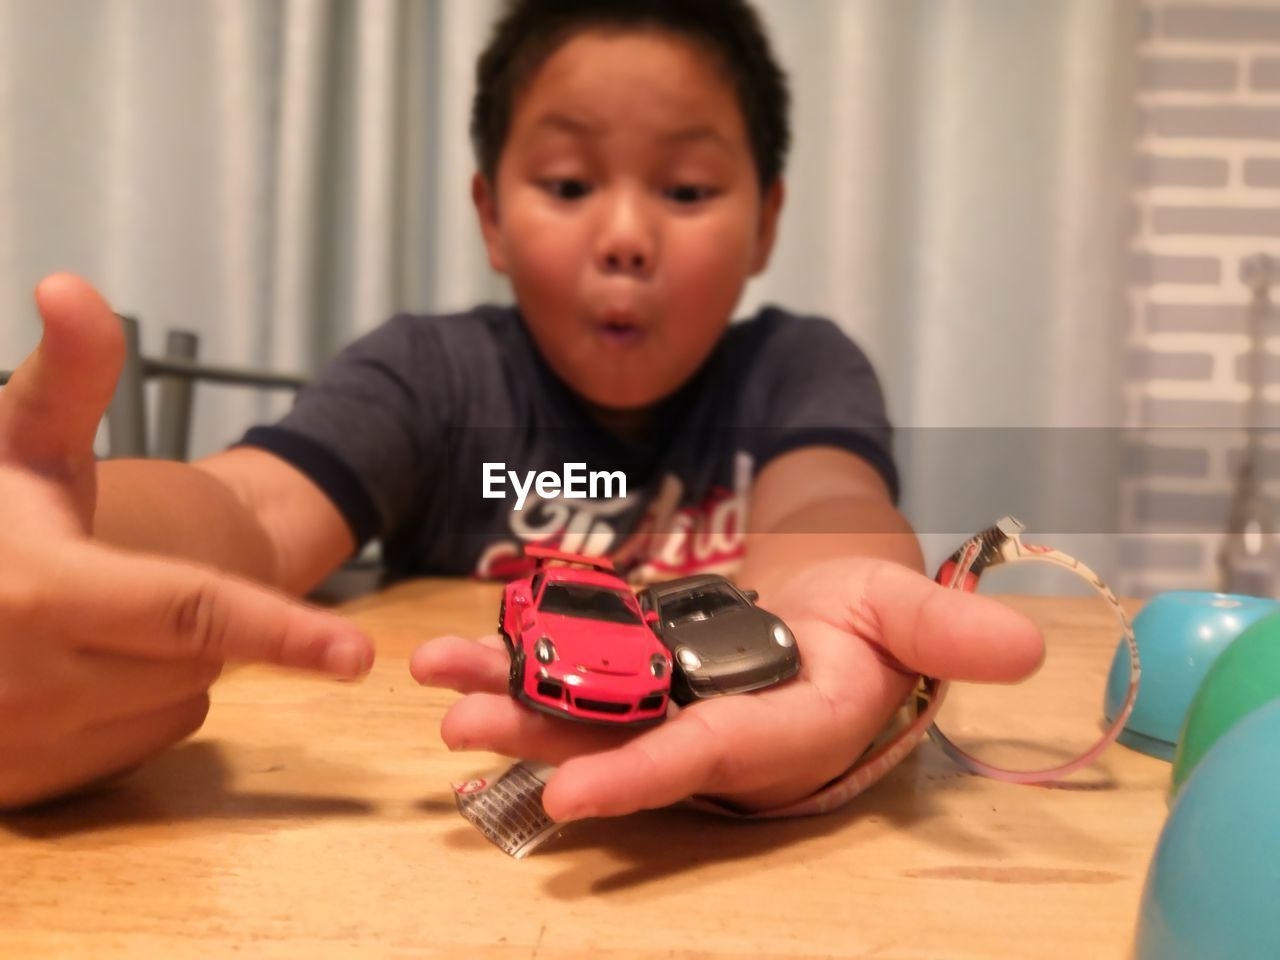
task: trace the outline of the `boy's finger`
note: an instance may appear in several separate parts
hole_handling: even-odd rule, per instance
[[[469,640],[454,636],[437,637],[419,647],[412,656],[410,662],[410,673],[420,684],[451,689],[464,694],[477,692],[500,693],[506,690],[510,659],[501,643],[495,648],[491,642]]]
[[[616,749],[568,759],[551,778],[543,793],[543,805],[549,815],[560,822],[590,817],[619,816],[641,810],[666,806],[698,793],[715,789],[732,748],[718,742],[711,728],[703,724],[669,721]]]
[[[520,704],[505,694],[475,693],[464,697],[449,709],[441,723],[441,737],[451,750],[483,750],[511,757],[556,764],[583,753],[612,749],[635,732],[578,723],[540,713]]]
[[[92,461],[94,440],[100,421],[111,400],[123,361],[124,341],[120,323],[102,297],[85,281],[68,273],[49,276],[38,286],[35,296],[44,324],[44,334],[36,350],[18,367],[0,397],[0,457],[45,473],[61,475]]]
[[[878,564],[866,585],[865,600],[880,631],[879,639],[889,653],[912,671],[950,679],[985,682],[1013,682],[1024,678],[1038,669],[1044,658],[1044,640],[1033,622],[1022,614],[991,598],[944,587],[907,568],[893,564]]]
[[[873,735],[882,713],[837,710],[812,686],[794,685],[749,695],[720,698],[696,704],[617,749],[567,760],[548,784],[542,800],[549,814],[559,820],[622,815],[639,810],[666,806],[698,793],[732,796],[755,806],[767,807],[808,794],[848,768]]]
[[[307,606],[264,587],[188,563],[133,555],[103,547],[79,545],[67,551],[57,569],[65,585],[59,595],[76,598],[75,604],[62,604],[47,615],[57,621],[55,636],[72,637],[79,648],[156,659],[244,660],[317,670],[349,679],[364,674],[372,664],[374,651],[371,641],[351,624],[336,615]]]
[[[220,665],[210,661],[155,661],[86,652],[40,657],[41,667],[23,672],[18,663],[26,651],[8,648],[4,670],[23,676],[23,687],[32,707],[10,715],[0,736],[10,744],[77,738],[89,727],[162,709],[205,693],[217,678]]]
[[[30,765],[24,778],[0,778],[0,809],[16,809],[44,798],[55,796],[124,771],[195,732],[203,723],[209,708],[209,697],[202,693],[160,709],[105,723],[91,728],[76,737],[42,753],[39,764]]]
[[[82,652],[71,659],[68,680],[79,693],[78,713],[100,724],[166,708],[199,696],[207,691],[218,678],[222,665],[216,661],[200,660],[157,661],[89,652]]]

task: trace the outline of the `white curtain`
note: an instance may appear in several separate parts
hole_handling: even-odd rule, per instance
[[[1122,299],[1136,11],[1130,2],[1089,0],[757,0],[793,85],[795,142],[780,242],[771,271],[749,289],[743,313],[766,301],[832,316],[870,353],[886,386],[905,466],[906,510],[924,529],[934,557],[971,524],[1013,510],[1060,520],[1064,529],[1114,529],[1115,457],[1096,439],[1122,423],[1121,358],[1127,323]],[[508,295],[487,269],[467,194],[472,162],[467,131],[473,64],[499,2],[491,0],[0,0],[0,308],[0,366],[11,366],[35,343],[30,287],[50,269],[75,269],[96,281],[119,309],[142,317],[145,348],[157,352],[169,325],[197,330],[203,360],[311,372],[343,343],[399,309],[452,309]],[[194,453],[215,450],[266,411],[257,400],[215,389],[198,397]],[[1035,439],[1044,430],[1097,427],[1087,453]],[[1081,469],[1098,472],[1094,519],[1062,506],[1079,497]],[[976,464],[971,451],[1007,449],[1021,462]],[[980,480],[953,480],[958,465]]]
[[[1123,421],[1122,360],[1128,325],[1125,285],[1130,214],[1127,200],[1137,16],[1134,4],[1109,0],[840,0],[821,2],[766,1],[761,4],[794,81],[797,143],[789,173],[790,201],[773,270],[751,290],[752,301],[775,301],[833,316],[868,350],[885,384],[905,475],[904,509],[921,532],[931,561],[940,560],[965,534],[1010,512],[1107,573],[1114,569],[1119,433]]]

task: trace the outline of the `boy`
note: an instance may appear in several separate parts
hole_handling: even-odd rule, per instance
[[[923,576],[917,542],[891,501],[894,481],[878,387],[864,357],[829,324],[772,311],[725,330],[747,278],[766,267],[783,198],[786,88],[753,12],[740,0],[519,0],[509,8],[479,66],[473,130],[480,160],[472,191],[491,262],[511,279],[519,311],[485,308],[459,318],[398,318],[345,351],[278,426],[251,431],[241,445],[195,464],[93,461],[91,441],[119,370],[120,334],[105,302],[75,277],[51,277],[36,291],[46,336],[0,398],[0,547],[10,573],[0,594],[0,803],[12,806],[55,795],[134,763],[196,730],[208,707],[207,691],[224,659],[261,660],[357,677],[371,665],[371,644],[343,620],[284,598],[315,586],[370,536],[381,535],[391,575],[507,571],[521,539],[616,554],[639,575],[657,576],[742,559],[740,580],[794,628],[805,665],[798,679],[767,692],[700,703],[641,736],[578,727],[526,711],[505,695],[506,655],[497,647],[450,637],[433,640],[412,657],[415,678],[467,693],[448,713],[441,733],[452,749],[485,749],[562,764],[543,794],[548,813],[560,819],[623,813],[703,793],[741,810],[765,810],[810,796],[850,766],[909,690],[915,672],[975,680],[1015,680],[1039,664],[1040,638],[1025,619],[986,599],[942,590]],[[627,498],[584,505],[544,497],[530,506],[486,496],[484,464],[499,460],[519,475],[577,461],[630,479]],[[719,529],[719,547],[693,551],[689,527],[742,497],[750,525]]]

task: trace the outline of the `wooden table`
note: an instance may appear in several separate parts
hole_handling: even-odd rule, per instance
[[[253,666],[233,670],[216,686],[211,716],[200,735],[96,794],[0,822],[0,957],[461,957],[593,960],[628,957],[1120,958],[1130,949],[1145,870],[1164,817],[1168,765],[1116,745],[1063,789],[1004,785],[960,773],[927,742],[882,784],[833,816],[780,822],[735,822],[680,809],[577,824],[524,861],[512,861],[458,816],[449,784],[505,765],[498,757],[448,753],[438,738],[439,721],[455,695],[418,688],[406,672],[407,654],[422,640],[446,631],[474,636],[492,629],[498,594],[494,585],[420,580],[355,602],[345,609],[377,638],[380,660],[364,683],[343,684]],[[957,690],[943,715],[944,727],[962,741],[1046,764],[1098,734],[1103,681],[1118,632],[1101,604],[1081,598],[1008,598],[1039,621],[1050,640],[1050,661],[1032,687]],[[1034,722],[1010,706],[1035,708]]]

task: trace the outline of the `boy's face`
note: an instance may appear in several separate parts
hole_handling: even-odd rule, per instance
[[[714,62],[695,45],[665,33],[587,31],[568,40],[542,66],[517,101],[493,186],[478,174],[472,187],[491,263],[509,277],[533,338],[555,372],[586,400],[610,409],[634,409],[650,405],[679,389],[707,357],[730,318],[748,278],[765,268],[772,244],[783,192],[779,183],[762,195],[742,113],[733,89]]]

